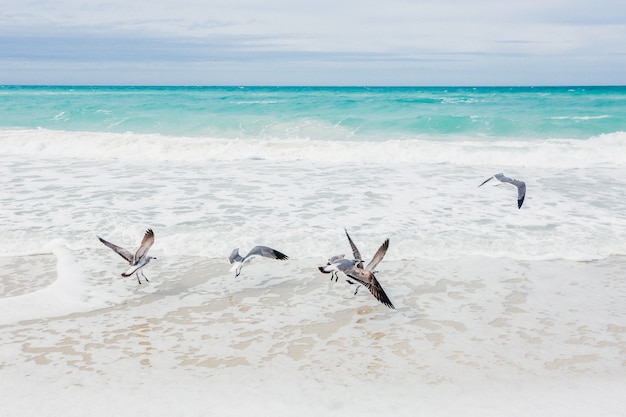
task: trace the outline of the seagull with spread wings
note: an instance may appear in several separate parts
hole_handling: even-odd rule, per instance
[[[341,255],[333,256],[328,261],[326,265],[318,267],[319,271],[323,273],[331,273],[331,281],[334,279],[336,283],[339,276],[339,272],[344,272],[349,269],[354,267],[357,263],[362,263],[362,261],[357,259],[354,260],[346,259],[344,254]]]
[[[353,252],[354,260],[346,260],[343,254],[329,259],[329,265],[326,266],[327,271],[322,269],[325,267],[319,267],[321,272],[331,272],[333,265],[335,269],[335,274],[341,271],[349,278],[346,281],[350,284],[358,284],[355,294],[357,294],[361,285],[367,288],[374,297],[380,302],[390,308],[395,309],[392,303],[374,274],[377,272],[374,270],[384,257],[389,247],[389,239],[385,240],[368,264],[364,268],[360,252],[348,233],[346,229],[345,232]]]
[[[135,254],[121,247],[107,241],[100,237],[98,238],[102,243],[110,248],[118,254],[128,262],[130,266],[129,266],[128,270],[121,274],[124,277],[129,277],[134,274],[136,274],[139,284],[141,284],[140,275],[148,282],[149,282],[148,278],[144,275],[142,269],[153,259],[157,258],[146,255],[154,243],[154,232],[149,228],[145,233],[142,241],[138,249]]]
[[[235,248],[229,257],[229,263],[233,265],[230,270],[235,269],[235,278],[240,275],[242,267],[252,259],[255,257],[263,257],[271,259],[284,260],[290,259],[288,256],[276,250],[266,246],[254,246],[243,258],[239,253],[239,249]]]
[[[526,192],[526,186],[525,182],[514,179],[507,177],[502,173],[498,173],[487,179],[480,184],[479,187],[491,180],[494,179],[497,181],[497,186],[503,183],[508,184],[517,187],[518,197],[518,209],[520,209],[524,201]]]

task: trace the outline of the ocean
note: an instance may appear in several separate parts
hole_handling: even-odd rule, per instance
[[[532,416],[623,416],[626,363],[626,87],[440,87],[436,88],[332,87],[116,87],[0,86],[0,391],[1,416],[269,415]],[[348,231],[367,262],[387,237],[391,244],[375,275],[396,308],[386,308],[363,287],[357,292],[341,275],[337,283],[317,270],[333,255],[353,256],[343,229]],[[129,263],[102,244],[98,236],[135,252],[147,228],[154,229],[153,261],[143,270],[150,283],[121,277]],[[288,254],[289,260],[254,259],[236,279],[227,258],[235,247],[243,254],[256,245],[266,245]],[[486,179],[499,172],[527,183],[526,200],[518,210],[516,189],[508,185],[477,187]]]

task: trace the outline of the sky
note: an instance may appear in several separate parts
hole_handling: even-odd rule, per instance
[[[383,0],[262,0],[0,0],[0,84],[121,85],[387,85],[427,86],[534,85],[626,85],[626,3],[622,0]]]

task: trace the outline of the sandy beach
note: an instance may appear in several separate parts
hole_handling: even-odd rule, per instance
[[[294,401],[304,401],[303,414],[341,412],[341,416],[393,411],[403,416],[421,410],[439,415],[459,415],[471,403],[469,416],[487,413],[518,415],[589,415],[600,394],[606,407],[596,415],[619,415],[622,409],[623,374],[626,369],[625,285],[611,278],[626,273],[623,258],[592,262],[514,262],[500,259],[472,258],[459,261],[422,262],[417,274],[411,262],[387,262],[379,277],[398,310],[390,310],[379,303],[363,288],[354,296],[352,287],[341,280],[336,284],[315,270],[316,259],[286,261],[277,272],[273,262],[262,261],[250,264],[236,280],[224,260],[164,260],[151,268],[151,283],[139,286],[133,278],[113,281],[106,307],[68,315],[7,322],[7,306],[16,309],[21,297],[18,282],[5,282],[0,307],[2,316],[0,368],[3,374],[1,407],[4,415],[18,415],[28,410],[45,415],[85,415],[105,404],[117,415],[132,415],[139,410],[160,416],[160,404],[196,399],[183,415],[203,414],[208,408],[229,415],[261,409],[283,416]],[[41,258],[43,291],[55,264]],[[541,410],[525,408],[524,400],[540,396]],[[413,279],[393,280],[414,273]],[[76,298],[91,297],[87,290]]]

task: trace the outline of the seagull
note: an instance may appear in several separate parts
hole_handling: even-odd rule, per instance
[[[331,257],[328,261],[327,265],[317,268],[323,273],[331,273],[331,282],[334,277],[336,283],[338,279],[338,273],[339,271],[343,272],[355,266],[362,268],[363,264],[360,253],[358,249],[351,239],[346,229],[344,229],[345,232],[353,252],[354,260],[345,259],[345,255],[344,254]],[[354,283],[347,279],[347,283],[354,284]],[[358,286],[355,295],[358,291]]]
[[[328,260],[327,264],[317,268],[323,273],[331,273],[331,282],[334,278],[336,283],[338,279],[338,274],[340,271],[345,273],[345,271],[353,267],[362,262],[362,261],[357,259],[353,260],[346,259],[344,254],[340,255],[334,256]]]
[[[365,286],[375,298],[383,304],[392,309],[396,309],[395,308],[377,279],[375,273],[374,269],[383,258],[389,246],[389,239],[386,239],[380,247],[372,259],[365,268],[357,266],[351,268],[344,272],[347,276],[353,280],[358,284]],[[349,283],[354,284],[355,282],[348,280]],[[358,286],[355,295],[358,291]]]
[[[234,264],[232,268],[235,268],[235,277],[238,277],[244,264],[250,261],[252,257],[258,256],[272,259],[285,260],[289,259],[288,256],[274,249],[270,248],[266,246],[255,246],[243,257],[240,256],[238,248],[234,249],[228,259],[230,264]]]
[[[325,267],[319,267],[321,272],[331,272],[334,265],[336,275],[339,271],[343,272],[349,279],[345,280],[350,284],[357,284],[365,286],[377,300],[390,308],[395,309],[395,308],[377,279],[374,274],[376,273],[375,268],[381,262],[387,251],[389,246],[389,239],[385,240],[366,267],[363,267],[363,262],[359,251],[346,230],[344,229],[354,255],[354,260],[345,260],[343,254],[329,259],[329,264]],[[359,285],[354,294],[358,294]],[[335,262],[331,262],[334,258]]]
[[[503,173],[499,173],[489,178],[479,185],[479,187],[483,185],[492,179],[495,179],[499,183],[495,185],[500,185],[501,183],[505,183],[510,184],[516,187],[518,192],[518,209],[520,209],[524,201],[526,191],[526,187],[525,182],[510,178],[503,175]]]
[[[98,238],[102,243],[110,248],[127,261],[128,261],[130,266],[128,270],[120,275],[124,277],[129,277],[135,273],[137,277],[139,284],[141,284],[140,276],[142,276],[148,282],[149,282],[148,278],[143,274],[142,270],[152,259],[156,259],[156,257],[147,256],[147,253],[153,244],[154,242],[154,234],[151,228],[145,232],[143,239],[139,248],[134,255],[132,253],[125,249],[109,242],[98,236]]]

